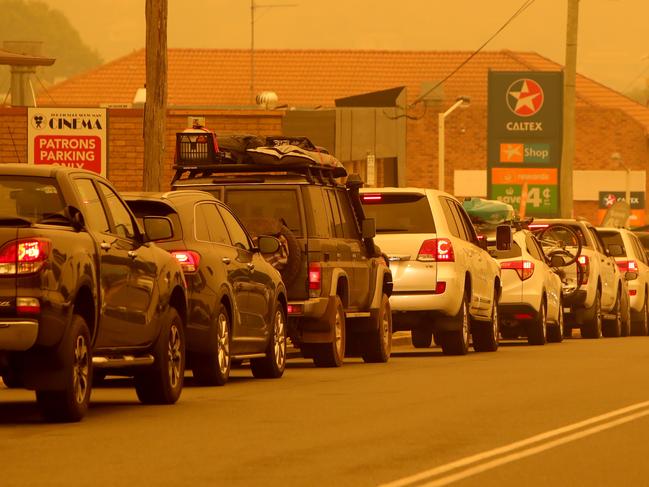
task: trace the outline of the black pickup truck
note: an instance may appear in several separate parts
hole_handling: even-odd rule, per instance
[[[79,421],[87,411],[94,372],[134,376],[137,395],[143,403],[168,404],[176,402],[182,390],[185,359],[186,286],[180,265],[172,255],[147,241],[131,212],[107,180],[88,171],[52,166],[34,166],[23,164],[1,164],[0,169],[0,372],[6,385],[35,390],[37,401],[46,419],[54,421]]]

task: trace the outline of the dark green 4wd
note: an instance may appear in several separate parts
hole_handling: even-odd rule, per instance
[[[365,362],[385,362],[390,358],[392,325],[389,297],[392,291],[392,277],[387,262],[373,242],[374,232],[373,220],[365,219],[358,194],[362,182],[352,174],[344,186],[335,179],[346,175],[344,168],[331,156],[312,146],[307,139],[287,140],[230,137],[216,142],[214,133],[204,131],[179,133],[177,139],[176,174],[172,183],[172,190],[195,189],[207,191],[226,203],[238,216],[253,236],[276,235],[284,244],[282,253],[269,257],[280,271],[288,293],[289,335],[294,346],[299,347],[305,357],[311,357],[317,367],[336,367],[342,365],[345,356],[361,356]],[[276,162],[266,156],[277,148],[284,154]],[[329,165],[318,164],[324,153]],[[263,159],[254,156],[267,149]]]

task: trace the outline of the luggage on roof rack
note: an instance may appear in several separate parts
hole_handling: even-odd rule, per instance
[[[324,149],[317,147],[306,137],[286,137],[282,136],[262,137],[251,135],[237,135],[221,136],[218,141],[215,133],[202,128],[183,131],[176,134],[175,173],[172,183],[182,178],[186,172],[188,178],[203,177],[221,173],[257,173],[280,172],[301,174],[312,180],[327,182],[334,178],[348,176],[344,166]]]

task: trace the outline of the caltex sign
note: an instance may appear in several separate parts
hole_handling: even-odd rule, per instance
[[[489,71],[488,83],[488,197],[511,203],[520,214],[550,217],[557,216],[559,210],[558,193],[558,176],[561,154],[562,120],[562,90],[563,78],[561,72],[501,72]]]
[[[84,108],[38,108],[28,108],[28,164],[45,164],[60,165],[89,170],[106,176],[107,116],[106,109]]]

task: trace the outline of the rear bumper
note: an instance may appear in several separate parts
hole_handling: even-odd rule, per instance
[[[538,310],[534,308],[534,306],[528,303],[500,303],[498,307],[499,314],[501,319],[527,320],[537,318]],[[531,316],[528,318],[515,317],[518,315],[529,315]]]
[[[587,297],[587,291],[584,289],[578,289],[575,293],[568,297],[563,297],[563,305],[571,307],[584,307],[586,303]]]
[[[13,320],[7,319],[0,319],[0,351],[25,351],[32,347],[35,343],[38,336],[39,328],[39,323],[37,320],[25,319],[17,319]]]
[[[457,315],[462,302],[464,290],[464,281],[459,282],[454,274],[441,275],[440,268],[443,266],[438,266],[438,277],[437,282],[445,282],[445,290],[441,293],[436,293],[431,290],[401,290],[397,282],[395,282],[393,292],[390,298],[390,305],[393,312],[404,312],[435,311],[446,316],[453,316]]]

